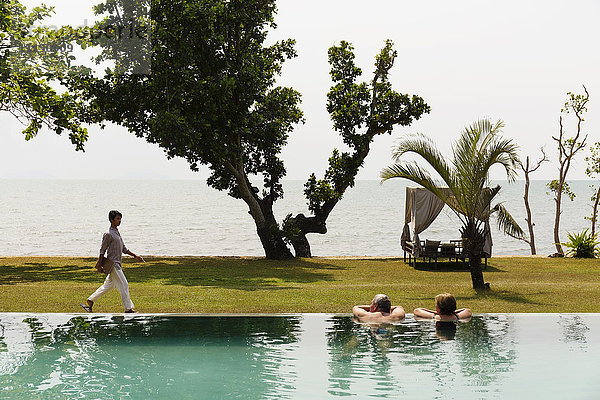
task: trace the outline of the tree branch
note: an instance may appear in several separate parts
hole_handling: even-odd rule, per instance
[[[540,167],[543,162],[545,162],[549,161],[549,160],[546,155],[543,147],[541,147],[540,150],[542,153],[542,158],[537,161],[536,166],[528,170],[528,172],[534,172]],[[528,158],[527,159],[528,161]]]

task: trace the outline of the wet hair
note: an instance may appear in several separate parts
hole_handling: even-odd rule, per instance
[[[443,294],[438,294],[435,298],[436,305],[439,309],[441,314],[445,315],[449,315],[453,314],[457,307],[456,304],[456,300],[452,294],[446,293],[441,293]]]
[[[373,299],[373,303],[377,305],[379,311],[385,312],[389,313],[391,309],[391,301],[387,295],[383,294],[377,294]]]
[[[122,215],[119,211],[115,210],[111,210],[108,215],[108,220],[112,222],[117,216],[120,216],[122,219]]]

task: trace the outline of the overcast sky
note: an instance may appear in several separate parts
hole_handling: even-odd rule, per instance
[[[277,28],[269,39],[295,38],[298,57],[285,64],[279,83],[295,87],[301,94],[306,123],[295,128],[283,153],[289,179],[305,179],[312,172],[322,175],[333,147],[343,148],[340,137],[333,131],[325,105],[330,84],[326,49],[344,39],[354,44],[358,65],[362,68],[365,81],[372,78],[374,57],[388,38],[393,40],[399,55],[390,75],[395,91],[420,95],[432,108],[431,113],[409,127],[397,127],[392,135],[377,137],[358,179],[378,179],[379,170],[391,163],[391,152],[394,142],[404,134],[419,132],[431,136],[444,154],[450,154],[452,142],[456,140],[464,126],[480,118],[502,119],[505,123],[504,135],[519,143],[521,156],[539,157],[539,147],[544,146],[551,161],[533,175],[532,179],[554,179],[556,174],[556,146],[551,137],[558,133],[558,119],[568,91],[581,93],[584,83],[591,95],[584,128],[590,143],[600,141],[600,23],[600,2],[596,0],[552,1],[413,1],[286,0],[278,2]],[[206,170],[192,173],[183,159],[167,160],[161,149],[129,134],[124,128],[109,125],[102,131],[96,126],[89,127],[90,136],[85,153],[75,151],[66,135],[60,136],[45,130],[27,143],[21,134],[22,126],[9,114],[1,112],[0,178],[72,178],[77,179],[144,178],[193,179],[208,177]],[[56,7],[57,14],[51,22],[79,26],[94,20],[90,7],[98,1],[80,0],[45,2]],[[569,179],[586,179],[584,154],[580,154],[573,166]],[[568,118],[565,124],[568,133],[574,132],[574,122]],[[491,178],[503,179],[501,171],[495,169]],[[28,0],[23,4],[34,5],[40,2]]]

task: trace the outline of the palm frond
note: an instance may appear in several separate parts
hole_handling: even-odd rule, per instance
[[[482,137],[478,147],[480,151],[489,148],[499,135],[504,127],[504,122],[500,119],[493,123],[489,119],[485,119],[486,123],[482,125]]]
[[[492,210],[492,212],[497,212],[497,220],[498,228],[505,233],[515,238],[521,239],[525,237],[525,233],[518,224],[505,207],[501,204],[497,204]]]
[[[518,149],[518,145],[514,144],[511,140],[503,139],[496,137],[494,141],[491,142],[486,152],[482,153],[482,158],[478,161],[481,166],[483,171],[489,171],[492,166],[496,164],[501,164],[504,168],[509,181],[514,181],[517,175],[517,171],[519,164]]]
[[[408,163],[397,163],[389,167],[385,168],[380,172],[380,176],[383,182],[389,179],[396,178],[403,178],[411,181],[419,185],[428,190],[445,203],[450,205],[449,200],[452,196],[452,191],[443,189],[442,185],[431,176],[428,171],[422,168],[415,162]]]
[[[498,120],[495,124],[488,119],[481,119],[464,128],[459,139],[453,149],[454,160],[457,167],[465,164],[470,165],[476,160],[476,156],[481,150],[486,148],[490,140],[499,133],[504,125],[502,121]]]
[[[484,221],[489,219],[491,214],[497,210],[492,210],[490,207],[492,201],[495,196],[499,193],[501,189],[500,185],[496,186],[492,188],[485,187],[487,188],[482,189],[477,198],[477,203],[474,207],[473,205],[474,211],[471,212],[473,218]]]
[[[397,145],[392,155],[397,164],[405,153],[413,153],[417,154],[423,158],[441,178],[444,181],[445,185],[450,187],[454,181],[452,172],[445,160],[443,156],[435,146],[435,145],[431,139],[421,134],[417,134],[408,137],[400,141]]]
[[[501,119],[493,123],[488,119],[482,119],[465,128],[456,144],[453,148],[455,174],[461,177],[464,189],[469,189],[469,193],[465,193],[465,201],[473,200],[473,204],[476,204],[476,200],[472,198],[487,185],[487,181],[489,170],[486,166],[487,155],[489,154],[488,149],[493,142],[504,125]]]

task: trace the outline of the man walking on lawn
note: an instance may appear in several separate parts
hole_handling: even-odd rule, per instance
[[[130,298],[128,282],[122,270],[122,253],[132,256],[137,260],[141,262],[145,262],[141,256],[136,255],[126,248],[117,227],[121,224],[122,214],[116,210],[110,210],[108,217],[111,224],[108,232],[103,235],[99,258],[96,264],[96,269],[107,274],[105,281],[87,300],[87,305],[81,304],[86,311],[92,312],[92,308],[95,301],[115,286],[120,293],[122,301],[125,309],[125,313],[136,313],[133,303]],[[107,253],[105,258],[104,252]]]

